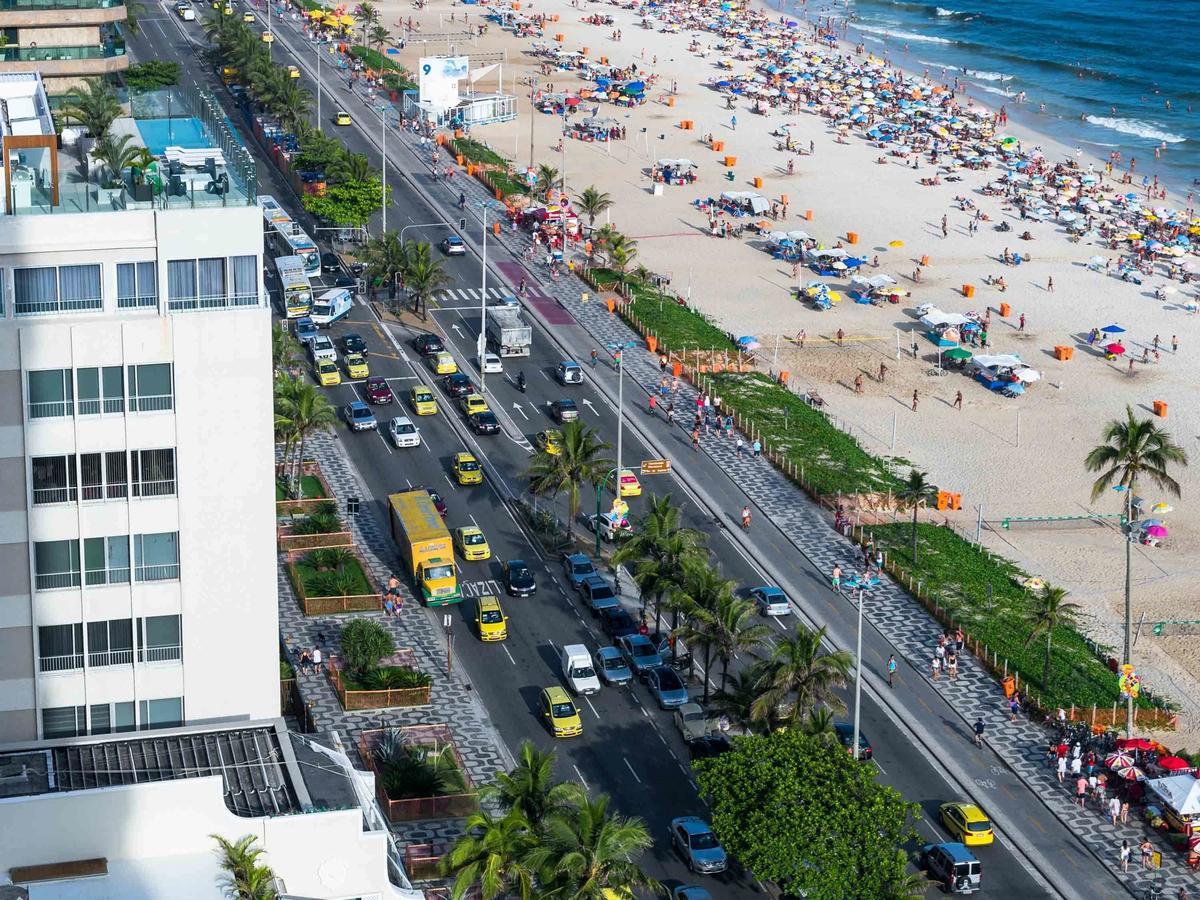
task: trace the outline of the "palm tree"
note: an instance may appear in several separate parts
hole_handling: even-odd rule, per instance
[[[454,281],[446,270],[442,259],[433,257],[429,243],[416,243],[405,248],[406,262],[402,274],[414,312],[418,312],[424,321],[428,299],[435,293],[446,288]]]
[[[269,112],[279,118],[281,123],[290,130],[294,130],[299,122],[306,120],[312,107],[313,95],[295,79],[285,77],[285,81],[273,94],[267,108]]]
[[[651,495],[647,513],[638,523],[638,528],[612,557],[613,566],[631,563],[634,569],[633,576],[644,602],[648,598],[654,598],[654,624],[657,629],[661,602],[680,585],[685,560],[703,554],[705,538],[702,532],[682,525],[682,509],[672,504],[670,493],[662,496]]]
[[[342,154],[327,170],[330,177],[338,181],[349,182],[366,182],[375,179],[379,173],[371,166],[366,154],[346,152]]]
[[[807,735],[813,737],[830,746],[834,746],[836,742],[835,719],[832,710],[825,706],[818,706],[811,709],[802,724],[802,731]]]
[[[538,195],[544,202],[549,202],[550,194],[559,178],[559,171],[554,167],[548,164],[540,164],[537,171],[536,180],[538,187]]]
[[[900,876],[890,883],[884,886],[883,900],[923,900],[926,896],[928,889],[932,883],[926,873],[918,869],[913,871],[905,871]],[[903,851],[898,852],[903,856]]]
[[[589,226],[593,226],[597,217],[608,210],[613,206],[613,201],[608,193],[600,191],[593,185],[584,189],[576,198],[576,202],[580,210],[589,217]]]
[[[553,751],[539,751],[531,741],[524,741],[521,747],[516,767],[509,772],[498,774],[492,783],[483,787],[480,793],[483,798],[497,802],[502,809],[519,813],[533,831],[539,831],[548,817],[566,809],[581,798],[580,786],[570,782],[553,784],[553,772],[556,756]]]
[[[522,863],[535,841],[528,822],[519,810],[513,809],[498,819],[487,811],[478,811],[466,819],[466,832],[441,862],[442,873],[455,876],[451,891],[452,900],[462,900],[474,890],[485,900],[516,895],[523,900],[534,897],[534,873]]]
[[[738,654],[752,652],[763,644],[770,630],[766,625],[753,622],[754,604],[750,600],[737,597],[731,592],[719,596],[715,607],[712,611],[712,639],[713,649],[722,665],[720,686],[724,686],[727,679],[730,662]]]
[[[736,600],[733,581],[721,578],[707,559],[692,559],[685,564],[683,578],[677,594],[677,599],[685,613],[685,624],[681,627],[673,628],[673,634],[684,641],[688,647],[702,648],[704,660],[703,665],[704,679],[703,702],[707,703],[709,698],[711,661],[720,630],[715,620],[718,611],[731,600]]]
[[[232,842],[220,835],[210,834],[221,856],[220,866],[224,873],[220,881],[223,894],[232,900],[273,900],[278,896],[273,883],[274,875],[269,867],[258,862],[265,850],[255,846],[257,838],[248,834]]]
[[[373,288],[380,284],[387,284],[389,299],[394,300],[396,296],[398,279],[404,275],[408,259],[407,251],[395,231],[388,231],[377,237],[372,237],[365,246],[362,257],[366,266],[365,273]]]
[[[543,883],[550,888],[545,895],[566,900],[605,900],[606,890],[621,895],[638,887],[659,888],[657,882],[641,870],[637,863],[641,856],[653,843],[643,820],[608,813],[609,798],[602,794],[594,801],[584,797],[578,805],[547,820],[540,845],[528,855],[528,864],[540,873]]]
[[[374,25],[369,29],[368,36],[368,46],[374,45],[377,50],[382,52],[383,47],[390,39],[390,33],[386,28],[380,25]]]
[[[273,369],[277,376],[287,374],[295,369],[299,360],[300,346],[293,334],[277,322],[272,324],[272,363]]]
[[[381,19],[381,15],[378,9],[372,4],[368,2],[361,2],[357,10],[357,15],[362,26],[364,43],[366,43],[368,30],[379,23]]]
[[[610,260],[619,272],[624,273],[638,254],[637,241],[617,232],[607,241],[606,252]]]
[[[532,493],[539,496],[548,494],[554,497],[565,490],[568,498],[569,516],[567,524],[567,536],[572,537],[574,522],[579,513],[581,505],[581,484],[597,485],[614,466],[613,460],[599,455],[610,446],[599,439],[596,430],[585,427],[579,420],[564,423],[559,453],[551,454],[543,449],[534,454],[526,473]]]
[[[1042,684],[1045,691],[1050,689],[1050,680],[1053,633],[1060,626],[1073,627],[1082,608],[1078,604],[1066,600],[1067,591],[1063,588],[1046,583],[1041,593],[1036,599],[1032,609],[1031,630],[1023,646],[1028,647],[1044,630],[1046,639]]]
[[[845,650],[827,652],[821,647],[826,635],[826,627],[813,631],[801,624],[796,624],[794,633],[777,644],[768,660],[769,664],[760,681],[760,694],[753,707],[754,718],[761,721],[779,713],[793,714],[823,703],[835,709],[845,709],[842,702],[833,691],[846,684],[853,664],[852,654]]]
[[[1127,404],[1125,420],[1111,420],[1102,431],[1103,443],[1093,448],[1084,459],[1086,471],[1101,473],[1092,486],[1092,499],[1096,501],[1108,488],[1116,486],[1124,490],[1126,502],[1128,538],[1126,542],[1125,567],[1125,621],[1123,662],[1131,665],[1132,605],[1132,541],[1135,531],[1133,498],[1140,480],[1147,479],[1159,488],[1179,497],[1181,492],[1180,486],[1168,469],[1173,465],[1185,466],[1189,463],[1186,451],[1174,442],[1170,434],[1149,419],[1138,420]],[[1131,693],[1127,701],[1127,734],[1132,731],[1133,698]]]
[[[290,434],[292,443],[296,450],[294,465],[289,467],[289,492],[295,497],[299,492],[305,442],[310,435],[330,429],[337,422],[337,413],[324,394],[309,382],[297,378],[286,380],[287,384],[277,404],[276,417],[276,430]]]
[[[139,0],[125,0],[125,25],[131,34],[140,35],[140,17],[145,11],[144,4]]]
[[[897,493],[897,497],[902,503],[911,505],[912,511],[912,561],[914,568],[917,564],[918,546],[918,516],[919,508],[922,503],[928,502],[935,493],[935,487],[928,482],[926,474],[915,469],[911,469],[903,488]]]
[[[629,275],[629,278],[639,285],[644,286],[648,284],[652,278],[653,274],[650,269],[643,264],[638,264]]]
[[[760,684],[766,671],[767,663],[761,659],[726,679],[724,684],[712,695],[711,708],[716,712],[727,717],[732,724],[743,730],[755,730],[772,723],[763,723],[753,716],[753,707],[760,693]]]
[[[93,78],[85,81],[82,86],[73,87],[67,92],[65,104],[60,111],[60,118],[80,125],[93,137],[98,141],[103,139],[114,121],[122,115],[122,108],[113,90],[103,79]]]
[[[121,184],[124,170],[134,165],[143,158],[145,148],[133,144],[133,135],[125,134],[117,136],[107,133],[97,143],[91,154],[107,168],[112,183]]]

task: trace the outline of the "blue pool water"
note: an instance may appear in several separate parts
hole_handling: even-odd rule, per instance
[[[188,149],[199,149],[213,146],[213,142],[206,132],[200,120],[194,117],[177,117],[170,119],[157,119],[135,120],[143,141],[152,154],[161,155],[169,145]]]

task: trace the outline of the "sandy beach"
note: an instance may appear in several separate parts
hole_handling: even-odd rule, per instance
[[[816,389],[871,453],[909,460],[943,488],[962,493],[964,510],[951,514],[961,529],[972,533],[982,506],[983,542],[1041,577],[1066,587],[1086,612],[1085,629],[1104,644],[1120,646],[1123,564],[1121,536],[1109,526],[1078,525],[998,527],[1002,518],[1119,513],[1116,493],[1092,503],[1083,457],[1099,441],[1101,426],[1130,407],[1149,416],[1155,400],[1170,405],[1164,424],[1197,464],[1175,473],[1184,488],[1179,501],[1142,488],[1148,502],[1171,499],[1170,536],[1160,547],[1135,549],[1135,619],[1146,619],[1135,648],[1135,664],[1150,686],[1182,704],[1181,745],[1200,733],[1200,638],[1155,636],[1154,622],[1200,620],[1190,594],[1200,521],[1191,501],[1200,484],[1200,407],[1190,399],[1200,372],[1200,328],[1179,301],[1194,298],[1195,286],[1174,283],[1165,303],[1154,298],[1157,276],[1137,286],[1086,268],[1089,257],[1119,255],[1086,241],[1071,243],[1062,224],[1019,220],[1010,205],[979,192],[997,171],[961,171],[962,182],[922,186],[932,167],[915,172],[853,134],[840,143],[828,120],[812,112],[755,114],[743,99],[732,112],[706,82],[716,74],[717,51],[702,57],[687,48],[696,39],[704,48],[717,42],[713,34],[643,30],[633,12],[609,4],[537,0],[520,11],[559,16],[542,41],[563,33],[563,49],[581,49],[658,76],[645,105],[630,110],[601,103],[600,112],[625,126],[628,139],[604,144],[568,140],[558,153],[559,118],[533,112],[534,159],[564,170],[573,195],[592,184],[613,196],[612,223],[638,242],[638,263],[671,278],[671,287],[736,335],[757,335],[761,367],[792,372],[795,389]],[[896,305],[860,305],[847,298],[824,313],[795,300],[794,288],[817,277],[771,257],[756,237],[714,239],[694,201],[730,190],[753,190],[769,198],[789,197],[788,218],[771,227],[805,230],[829,247],[857,232],[857,252],[880,262],[863,273],[891,275],[911,296]],[[938,355],[930,341],[918,339],[919,360],[907,351],[919,325],[915,307],[928,302],[951,314],[992,309],[991,353],[1016,353],[1044,375],[1024,396],[1009,400],[958,374],[930,377]],[[530,145],[529,75],[539,72],[531,41],[494,26],[460,53],[504,53],[504,86],[518,96],[518,120],[474,129],[472,137],[525,165]],[[384,21],[398,37],[397,22],[412,18],[426,35],[462,30],[464,16],[479,24],[486,8],[434,0],[422,9],[386,0],[378,4]],[[1131,377],[1126,360],[1107,361],[1084,345],[1088,330],[1114,322],[1127,329],[1122,340],[1137,360]],[[649,173],[655,159],[681,157],[697,162],[697,182],[653,193]],[[1076,157],[1076,152],[1010,123],[1004,130],[1053,161]],[[415,71],[417,57],[448,49],[415,33],[399,60]],[[572,90],[589,85],[575,71],[540,75],[542,89]],[[967,196],[988,218],[973,234],[954,197]],[[771,132],[790,122],[793,140],[812,154],[784,154]],[[923,67],[896,47],[891,61],[920,76]],[[1005,250],[1032,254],[1032,261],[1012,268],[999,261]],[[615,17],[610,27],[582,23],[591,12]],[[1056,344],[1077,348],[1069,362],[1053,358]],[[1160,359],[1139,362],[1157,334]],[[700,140],[709,133],[726,144],[719,154]],[[910,278],[922,255],[930,258],[918,284]],[[984,279],[1001,274],[1008,284],[1003,294]],[[881,361],[889,368],[885,384],[875,380]],[[848,336],[840,349],[831,339],[838,328]],[[864,394],[855,396],[853,381],[864,374]],[[999,234],[992,226],[1009,220],[1014,230]],[[808,335],[802,351],[792,339],[802,330]],[[738,157],[732,170],[721,163],[726,154]],[[910,408],[914,389],[922,399],[916,413]],[[1011,316],[999,317],[1000,302],[1011,305]],[[844,290],[846,279],[831,278],[829,286]],[[952,406],[957,390],[963,394],[962,410]],[[976,286],[969,300],[959,288]],[[1017,240],[1027,228],[1035,240]]]

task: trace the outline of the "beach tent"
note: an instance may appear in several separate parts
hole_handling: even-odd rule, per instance
[[[978,355],[974,357],[973,362],[978,366],[982,368],[991,368],[998,369],[1005,368],[1009,369],[1021,367],[1025,367],[1025,365],[1017,355],[1009,354],[1003,355]]]
[[[1149,780],[1146,785],[1168,806],[1180,816],[1193,816],[1200,815],[1200,780],[1190,773]]]
[[[945,313],[937,310],[933,310],[920,318],[921,323],[932,329],[955,327],[965,325],[973,321],[967,316],[960,314]]]
[[[754,213],[761,213],[770,208],[770,200],[754,192],[740,191],[728,191],[721,194],[721,198],[744,206]]]

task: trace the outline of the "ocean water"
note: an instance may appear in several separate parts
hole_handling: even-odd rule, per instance
[[[939,78],[943,70],[968,82],[968,94],[994,107],[1005,104],[1012,120],[1105,160],[1116,149],[1125,160],[1136,156],[1138,174],[1158,175],[1170,188],[1200,191],[1200,127],[1200,0],[1160,0],[1154,4],[1118,0],[939,0],[929,3],[906,0],[851,0],[834,4],[810,1],[802,9],[810,20],[821,14],[850,19],[848,38],[860,40],[876,53],[887,51],[891,60],[906,69]],[[1021,91],[1027,96],[1023,103],[1013,102]]]

